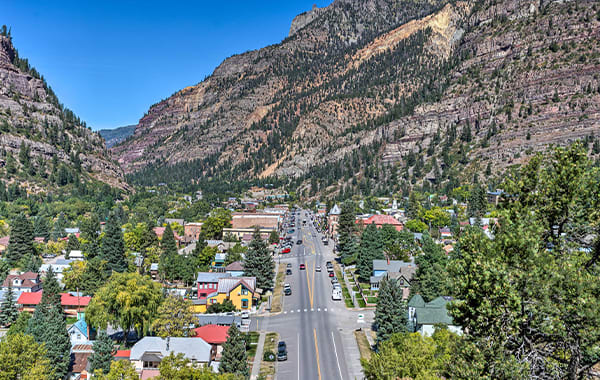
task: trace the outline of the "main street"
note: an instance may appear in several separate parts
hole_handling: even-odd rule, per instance
[[[263,331],[274,331],[280,333],[280,340],[286,341],[288,353],[288,361],[278,362],[276,378],[286,380],[299,379],[350,379],[361,378],[358,348],[354,339],[353,330],[360,327],[367,327],[373,314],[345,309],[344,301],[335,301],[331,299],[332,285],[325,265],[327,261],[333,261],[332,245],[324,246],[319,234],[304,210],[296,218],[296,231],[293,235],[294,246],[291,252],[277,259],[284,266],[291,262],[292,275],[286,276],[285,282],[291,285],[292,295],[284,297],[283,311],[276,315],[257,318],[256,323],[257,329]],[[366,314],[367,323],[358,323],[358,314]],[[300,264],[306,264],[306,270],[299,270]],[[306,226],[301,223],[304,219],[308,220]],[[302,239],[302,244],[295,244],[298,239]],[[316,266],[321,266],[321,272],[316,271]]]

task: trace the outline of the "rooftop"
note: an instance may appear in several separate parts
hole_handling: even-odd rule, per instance
[[[208,324],[194,329],[195,333],[197,338],[201,338],[210,344],[223,344],[227,339],[228,335],[228,331],[230,326],[216,325],[212,324]]]
[[[159,337],[150,337],[146,336],[136,343],[131,349],[130,360],[140,360],[144,354],[151,353],[161,357],[167,356],[172,352],[176,354],[181,353],[187,358],[201,362],[211,362],[211,345],[200,338],[174,337],[164,339]]]
[[[219,279],[228,277],[232,277],[229,273],[207,272],[199,272],[197,276],[197,282],[207,283],[210,282],[215,283],[219,282]]]

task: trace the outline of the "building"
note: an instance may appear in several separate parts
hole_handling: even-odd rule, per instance
[[[235,323],[238,328],[240,328],[242,323],[241,317],[232,315],[210,314],[199,314],[195,317],[197,317],[198,321],[197,325],[202,326],[209,324],[223,326],[230,326]]]
[[[90,372],[89,358],[93,352],[93,344],[78,344],[71,347],[71,360],[69,368],[69,372],[67,378],[71,380],[78,380],[89,379],[90,377],[89,370]]]
[[[228,331],[231,326],[216,325],[212,324],[208,324],[194,329],[196,339],[197,337],[202,339],[212,346],[215,351],[216,355],[215,357],[217,361],[219,360],[222,352],[222,346],[228,338]]]
[[[154,227],[153,230],[159,239],[162,239],[166,227]],[[174,237],[176,241],[177,246],[178,248],[182,239],[177,233],[177,232],[173,230]]]
[[[231,277],[231,275],[227,273],[209,272],[199,272],[197,278],[198,299],[206,299],[207,296],[217,291],[219,279],[227,277]]]
[[[238,277],[243,276],[244,272],[244,269],[243,264],[241,261],[237,261],[230,264],[225,267],[225,272],[229,274],[233,277]]]
[[[209,305],[223,302],[229,299],[238,310],[251,310],[255,304],[255,300],[258,296],[255,277],[233,277],[230,273],[210,272],[199,273],[197,281],[198,287],[198,298],[192,301],[194,305],[194,311],[198,313],[205,313]]]
[[[62,282],[64,270],[68,269],[71,263],[76,260],[60,258],[56,258],[53,263],[41,264],[39,271],[40,275],[45,277],[50,268],[51,267],[58,281]]]
[[[184,233],[185,237],[190,237],[197,242],[200,238],[201,229],[203,224],[202,222],[196,222],[192,223],[188,223],[184,225]]]
[[[371,290],[375,291],[379,290],[380,282],[385,278],[396,279],[401,287],[403,292],[403,299],[407,299],[410,294],[410,286],[417,269],[417,265],[411,262],[407,262],[392,260],[373,260],[373,274],[370,278],[370,282]]]
[[[281,214],[269,213],[233,213],[232,218],[231,227],[222,229],[224,235],[230,234],[234,236],[238,239],[243,239],[244,235],[253,234],[255,227],[258,227],[262,237],[267,239],[271,232],[279,230],[282,219]]]
[[[449,331],[462,335],[462,330],[460,326],[454,325],[452,318],[449,314],[447,308],[448,303],[452,302],[452,297],[442,296],[435,299],[428,303],[425,302],[421,296],[417,294],[411,298],[408,304],[408,315],[409,323],[414,327],[414,332],[418,332],[424,336],[431,336],[435,331],[435,325],[446,325]]]
[[[385,215],[375,214],[363,219],[356,220],[356,225],[361,223],[366,226],[372,224],[373,224],[378,228],[382,228],[383,225],[387,224],[392,226],[398,231],[402,231],[403,227],[403,224],[393,217],[389,215]]]
[[[68,293],[61,293],[61,304],[64,313],[68,316],[74,316],[81,317],[92,297],[86,296],[78,296]],[[21,294],[17,302],[22,311],[26,311],[32,313],[34,312],[36,307],[40,302],[42,297],[43,291],[37,292],[25,292]]]
[[[181,226],[184,226],[185,222],[184,219],[176,218],[165,218],[165,223],[171,224],[175,224],[175,223]]]
[[[495,191],[488,191],[487,194],[487,202],[490,204],[498,205],[499,202],[501,198],[504,193],[502,190],[498,189]]]
[[[339,219],[341,214],[341,210],[339,206],[337,204],[332,207],[332,208],[329,213],[328,218],[329,233],[331,238],[336,238],[337,236],[339,225]]]
[[[440,228],[439,231],[441,239],[445,239],[453,237],[451,229],[448,227],[442,227],[444,228]]]
[[[67,331],[70,337],[71,342],[71,346],[82,344],[89,344],[93,340],[95,335],[95,331],[88,326],[85,320],[84,315],[79,320],[68,328]]]
[[[216,356],[216,349],[201,338],[177,337],[163,338],[146,336],[140,340],[131,348],[130,359],[142,379],[148,379],[159,375],[158,369],[160,364],[164,357],[168,356],[172,353],[176,355],[183,354],[184,358],[189,359],[194,366],[209,366]]]
[[[2,290],[7,290],[9,285],[11,286],[14,291],[29,292],[39,292],[42,288],[42,283],[39,274],[34,272],[25,272],[18,275],[8,275],[3,283]]]

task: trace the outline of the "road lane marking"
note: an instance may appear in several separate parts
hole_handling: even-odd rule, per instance
[[[313,295],[311,291],[311,285],[309,277],[308,270],[305,270],[306,274],[307,281],[307,285],[309,297],[311,307],[313,307]],[[313,274],[314,272],[314,266],[313,268]],[[313,290],[314,288],[314,283],[313,285]]]
[[[293,313],[294,311],[295,310],[291,310],[290,313]]]
[[[299,308],[297,311],[298,313],[302,311],[300,310]]]
[[[324,308],[324,311],[327,312],[327,308]]]
[[[340,377],[340,379],[344,380],[343,379],[343,378],[338,356],[335,342],[334,335],[333,331],[331,331],[332,338],[334,349],[334,353],[335,353],[337,365]]]
[[[314,310],[314,308],[311,308],[311,312],[315,311]]]
[[[320,312],[321,311],[319,307],[318,309],[316,310]]]
[[[313,329],[315,342],[316,356],[317,362],[318,376],[319,380],[321,380],[320,361],[319,357],[319,353],[317,339],[316,332],[316,328]]]

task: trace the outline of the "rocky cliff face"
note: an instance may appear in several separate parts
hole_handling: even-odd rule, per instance
[[[133,137],[112,151],[127,171],[173,180],[209,177],[225,173],[234,178],[275,175],[310,179],[317,172],[330,178],[324,186],[362,183],[367,191],[386,177],[398,182],[418,183],[425,177],[438,184],[449,179],[453,172],[466,175],[489,163],[494,170],[525,160],[529,154],[553,144],[563,144],[599,133],[600,16],[596,1],[558,2],[511,0],[466,2],[369,0],[338,0],[326,8],[314,10],[295,19],[289,38],[279,44],[226,59],[206,81],[183,90],[152,107],[138,125]],[[166,176],[156,174],[164,164],[173,165]],[[324,188],[313,180],[310,187]]]
[[[124,188],[125,184],[122,171],[111,159],[100,136],[90,130],[70,111],[62,107],[55,95],[35,69],[31,68],[26,60],[19,57],[11,42],[10,36],[0,34],[0,162],[0,171],[5,182],[16,182],[26,186],[32,191],[46,190],[60,182],[93,179],[107,183],[113,186]],[[57,174],[62,165],[61,180]],[[22,149],[28,153],[19,155]]]

